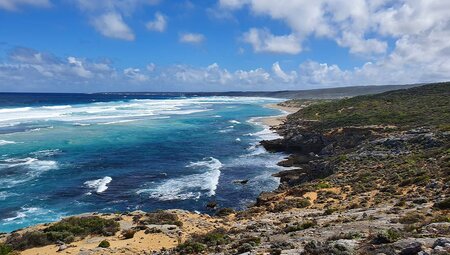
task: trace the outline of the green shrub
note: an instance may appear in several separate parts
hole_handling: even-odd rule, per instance
[[[205,234],[198,235],[194,235],[192,238],[193,241],[196,242],[204,244],[209,247],[211,246],[215,246],[224,244],[228,243],[229,239],[226,233],[225,229],[220,228],[209,232]]]
[[[340,233],[332,236],[327,240],[332,240],[330,241],[344,239],[350,240],[353,239],[358,239],[362,237],[362,235],[358,232],[351,231],[351,232],[344,233]]]
[[[330,215],[337,211],[337,209],[335,208],[330,208],[332,207],[325,209],[325,210],[323,214],[324,215]]]
[[[112,219],[104,219],[97,216],[89,216],[87,217],[72,217],[64,219],[57,223],[45,229],[44,228],[44,232],[65,232],[73,234],[75,236],[98,235],[113,236],[119,229],[119,224]]]
[[[376,244],[392,243],[400,239],[401,237],[401,233],[397,230],[392,228],[378,233],[377,233],[373,240],[373,243]]]
[[[425,218],[422,214],[415,212],[412,212],[408,213],[399,218],[399,220],[398,221],[403,224],[412,224],[417,223],[424,220]]]
[[[307,229],[313,227],[317,225],[317,223],[316,221],[312,221],[308,220],[301,223],[298,223],[294,225],[286,227],[284,231],[287,233],[299,231]]]
[[[162,211],[159,211],[151,213],[147,213],[145,218],[142,221],[146,224],[167,225],[175,225],[180,227],[183,225],[176,214],[171,213]]]
[[[176,249],[180,254],[198,254],[206,250],[206,246],[204,244],[196,242],[188,241],[184,243],[177,246]]]
[[[119,229],[119,224],[112,219],[103,219],[97,216],[89,216],[87,217],[72,217],[64,219],[42,230],[29,231],[22,234],[14,233],[7,238],[6,243],[16,250],[23,250],[35,247],[39,247],[55,243],[58,241],[69,243],[74,242],[77,236],[82,238],[88,235],[99,235],[110,236],[115,234]]]
[[[288,210],[294,208],[305,208],[311,205],[311,203],[309,199],[305,198],[301,198],[299,199],[294,199],[286,200],[282,202],[276,204],[272,211],[275,212],[280,212]]]
[[[319,183],[314,187],[317,189],[321,189],[330,188],[332,187],[329,183],[325,182],[321,182]]]
[[[13,248],[11,246],[1,243],[0,244],[0,255],[8,255],[12,253],[13,252]]]
[[[104,240],[100,242],[98,246],[99,247],[104,248],[108,248],[110,247],[110,243],[106,240]]]

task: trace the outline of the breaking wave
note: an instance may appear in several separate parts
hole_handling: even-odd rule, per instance
[[[102,193],[108,189],[108,186],[107,186],[112,180],[112,178],[108,176],[105,177],[100,179],[98,179],[84,182],[85,185],[89,188],[94,189],[96,193]]]
[[[220,170],[223,165],[217,158],[210,157],[197,162],[192,162],[185,166],[194,169],[207,171],[203,173],[189,175],[169,180],[161,184],[154,188],[144,189],[137,191],[137,194],[148,193],[151,198],[153,198],[164,201],[170,200],[174,200],[197,199],[201,197],[202,193],[206,193],[207,196],[214,196],[218,185],[221,173]]]

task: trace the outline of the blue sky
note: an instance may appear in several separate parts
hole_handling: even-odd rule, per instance
[[[450,75],[450,17],[450,3],[436,0],[357,0],[353,1],[339,0],[212,0],[206,1],[126,0],[0,0],[0,91],[70,92],[123,91],[209,91],[306,89],[355,85],[412,83],[448,80]]]

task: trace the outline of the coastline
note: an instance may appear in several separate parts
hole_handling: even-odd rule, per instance
[[[34,231],[40,231],[49,226],[56,224],[62,220],[74,217],[99,217],[102,219],[113,219],[119,223],[120,231],[110,236],[97,236],[93,235],[77,239],[76,241],[69,244],[63,242],[30,248],[20,251],[20,254],[26,255],[43,254],[114,254],[139,254],[145,251],[157,252],[166,250],[174,249],[181,243],[189,240],[190,237],[201,234],[205,234],[218,229],[230,229],[233,225],[233,220],[239,221],[234,216],[240,211],[233,211],[224,215],[212,215],[181,209],[169,209],[160,211],[146,212],[138,210],[129,212],[106,213],[92,212],[88,212],[80,214],[63,216],[60,220],[52,222],[41,223],[16,230],[10,233],[0,233],[0,243],[5,241],[8,236],[15,233],[23,234]],[[256,117],[256,122],[275,135],[277,135],[276,128],[283,124],[288,115],[296,112],[302,108],[298,107],[289,107],[276,104],[267,104],[262,107],[280,110],[282,114],[266,117]],[[157,214],[160,213],[166,213],[174,215],[182,224],[182,226],[168,225],[165,223],[150,225],[146,226],[146,231],[139,230],[136,219],[140,219],[150,214]],[[103,240],[107,241],[111,246],[107,248],[101,248],[97,245]],[[129,239],[124,237],[125,231],[133,231],[133,237]],[[244,214],[250,207],[240,212]],[[266,140],[262,136],[260,141]],[[276,138],[265,138],[271,140]],[[257,197],[254,202],[258,201]],[[269,191],[273,192],[277,189]],[[151,231],[147,230],[151,227]]]
[[[268,126],[272,129],[274,129],[278,127],[283,124],[286,119],[286,117],[290,114],[294,113],[301,109],[300,107],[293,107],[283,106],[276,104],[267,104],[263,107],[274,109],[281,110],[282,114],[274,116],[260,118],[259,121],[264,125]]]

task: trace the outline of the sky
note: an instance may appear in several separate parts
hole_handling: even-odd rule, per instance
[[[359,85],[382,85],[445,81],[450,80],[450,1],[440,0],[206,0],[0,0],[0,92],[96,92],[119,91],[227,91],[296,90]]]

